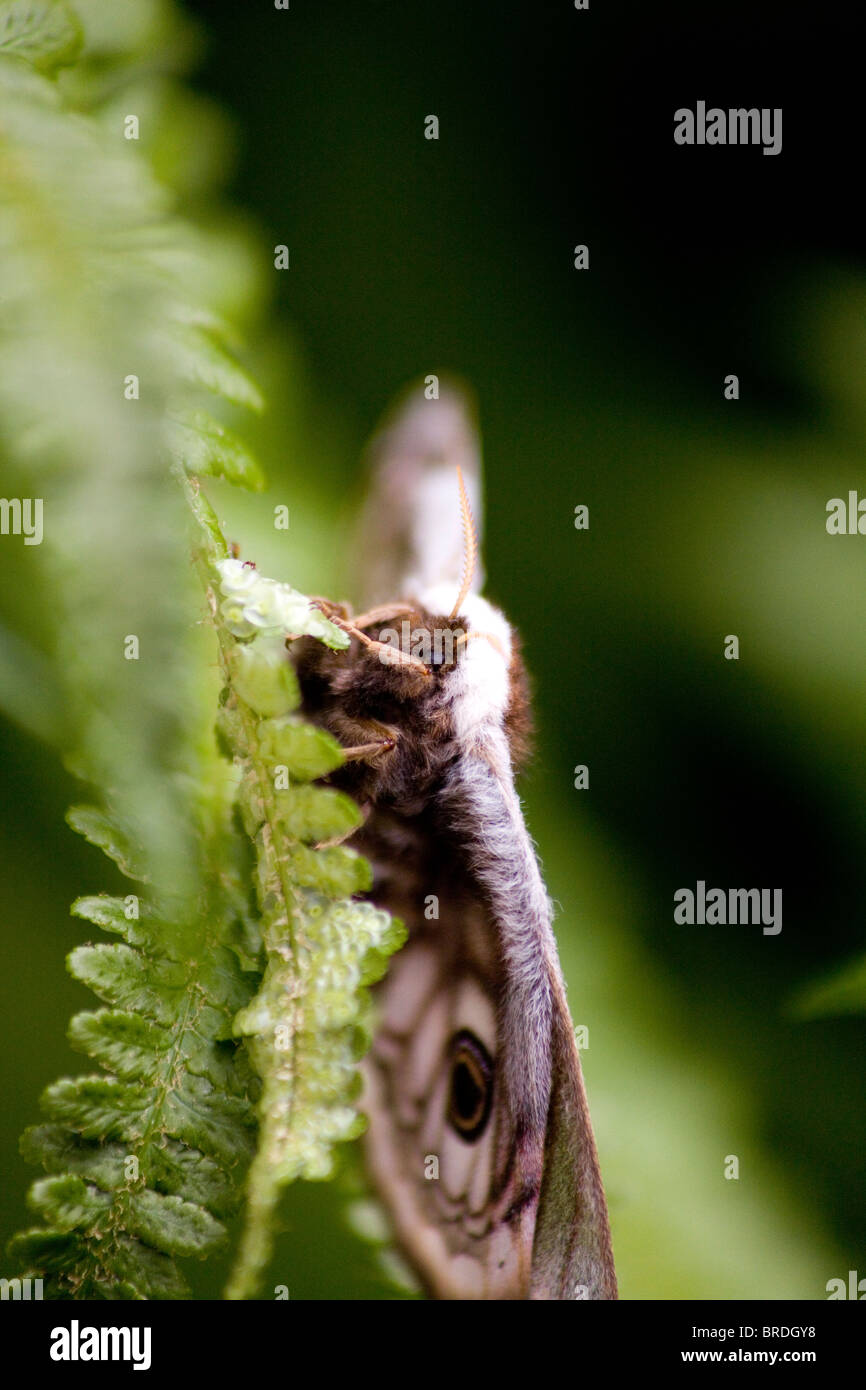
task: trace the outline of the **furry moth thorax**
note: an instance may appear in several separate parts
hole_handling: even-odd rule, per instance
[[[348,748],[381,743],[381,750],[348,764],[331,779],[363,802],[386,803],[407,814],[428,797],[458,756],[475,753],[483,756],[496,729],[502,732],[510,766],[499,769],[504,776],[527,760],[531,727],[527,677],[517,635],[499,610],[478,595],[468,595],[458,616],[445,616],[454,590],[444,585],[426,591],[416,603],[394,604],[397,616],[378,619],[361,630],[379,646],[371,649],[354,636],[348,652],[335,652],[308,638],[291,644],[306,714]],[[393,664],[383,659],[383,648],[394,637],[410,636],[413,650],[435,654],[429,665]],[[327,616],[348,622],[353,618],[348,606],[322,600],[320,605]],[[434,660],[440,650],[445,660]]]

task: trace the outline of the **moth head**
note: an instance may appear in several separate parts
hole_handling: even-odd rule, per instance
[[[463,597],[459,612],[453,617],[434,620],[434,624],[446,621],[456,626],[454,666],[442,672],[447,685],[457,738],[462,738],[481,720],[499,721],[504,718],[509,702],[514,649],[512,630],[504,615],[491,603],[477,594],[468,594]],[[453,586],[439,585],[421,595],[424,608],[433,613],[448,613],[447,604],[453,593]]]
[[[357,759],[373,750],[372,761],[345,771],[344,780],[352,793],[372,800],[385,791],[394,798],[419,795],[434,783],[457,750],[481,752],[496,728],[505,730],[513,761],[523,761],[529,728],[527,684],[516,638],[502,613],[473,589],[478,559],[478,542],[462,473],[455,469],[454,507],[462,517],[464,550],[462,579],[435,583],[353,618],[344,606],[317,600],[326,615],[352,637],[351,647],[335,653],[306,638],[293,645],[293,657],[300,679],[306,711],[325,725]]]
[[[465,748],[482,739],[492,726],[504,726],[513,758],[520,763],[527,753],[530,725],[527,681],[515,634],[501,611],[472,589],[479,558],[477,533],[460,467],[456,474],[459,507],[463,526],[464,558],[462,578],[459,587],[442,581],[426,588],[417,597],[418,606],[434,617],[428,621],[433,635],[449,630],[451,656],[438,663],[434,658],[429,664],[434,685],[447,702],[454,736]]]
[[[384,605],[372,611],[366,633],[354,632],[392,671],[396,688],[402,683],[406,695],[423,694],[426,682],[431,690],[440,682],[429,678],[449,676],[460,663],[467,664],[466,678],[473,684],[488,684],[493,698],[493,710],[501,709],[502,668],[508,669],[511,659],[511,629],[500,613],[472,590],[477,581],[479,558],[478,536],[462,471],[459,465],[455,468],[456,482],[455,509],[459,509],[463,540],[463,567],[459,587],[443,581],[411,590],[409,604]],[[480,643],[486,643],[496,655],[480,652]],[[371,619],[381,619],[387,612],[389,619],[384,625]],[[391,624],[399,614],[401,621]]]

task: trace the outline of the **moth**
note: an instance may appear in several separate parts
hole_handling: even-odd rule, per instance
[[[444,384],[436,401],[413,391],[373,440],[371,492],[361,522],[359,551],[370,607],[355,616],[347,605],[317,601],[352,638],[348,651],[334,652],[307,638],[291,644],[306,714],[345,745],[347,763],[329,779],[357,799],[365,819],[350,841],[373,865],[372,901],[403,920],[410,935],[377,990],[378,1028],[363,1070],[367,1165],[402,1249],[430,1296],[448,1299],[615,1299],[617,1292],[607,1212],[577,1048],[551,923],[551,907],[515,789],[514,774],[528,753],[529,703],[519,637],[500,611],[479,594],[483,578],[473,514],[480,515],[481,469],[479,439],[464,392]]]

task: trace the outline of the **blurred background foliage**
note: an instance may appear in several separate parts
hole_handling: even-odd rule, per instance
[[[585,1069],[611,1211],[623,1298],[824,1298],[826,1282],[862,1265],[866,1230],[864,1052],[862,865],[866,825],[866,594],[859,538],[827,536],[825,506],[862,476],[866,277],[845,133],[853,129],[856,43],[829,6],[817,31],[783,8],[732,5],[701,19],[687,3],[667,7],[486,4],[292,5],[75,0],[87,34],[86,63],[61,77],[78,103],[114,129],[129,110],[141,115],[141,146],[169,195],[212,239],[211,271],[222,307],[245,332],[245,357],[270,406],[253,428],[243,423],[270,480],[266,493],[248,497],[215,482],[208,492],[244,555],[305,591],[353,596],[342,554],[363,483],[358,458],[382,408],[407,381],[430,372],[459,372],[478,396],[486,455],[488,591],[521,630],[536,691],[539,752],[522,788],[553,896],[573,1016],[590,1029]],[[3,1231],[21,1225],[27,1174],[16,1147],[42,1085],[77,1065],[64,1040],[64,1021],[83,1001],[62,963],[79,927],[67,919],[70,899],[103,884],[103,863],[62,825],[75,789],[37,721],[14,691],[25,653],[33,692],[51,691],[61,653],[52,636],[53,593],[30,548],[0,540],[4,710],[0,886],[3,920]],[[273,1275],[295,1298],[385,1296],[366,1247],[347,1228],[337,1187],[305,1185],[290,1193]],[[696,101],[784,107],[784,151],[676,149],[671,138],[672,111]],[[673,892],[701,878],[714,885],[783,887],[784,931],[775,938],[749,927],[680,927],[673,922]],[[836,104],[816,106],[811,94],[832,69]],[[219,1273],[192,1271],[197,1293],[213,1295]],[[590,273],[572,269],[575,243],[590,245]],[[740,636],[740,662],[722,659],[725,634]],[[272,269],[276,243],[291,247],[291,270]],[[273,529],[273,506],[290,506],[290,532]],[[723,400],[726,373],[740,375],[740,401]],[[573,790],[576,763],[590,766],[590,790]],[[439,142],[422,138],[426,114],[440,116]],[[590,506],[590,531],[573,529],[576,504]],[[739,1181],[723,1179],[728,1154],[740,1157]],[[168,518],[141,521],[156,543]]]

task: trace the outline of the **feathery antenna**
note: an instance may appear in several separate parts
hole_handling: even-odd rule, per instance
[[[470,589],[478,553],[478,543],[476,530],[460,466],[458,464],[457,469],[461,511],[464,535],[464,562],[462,587],[449,619],[453,619],[457,616]]]

